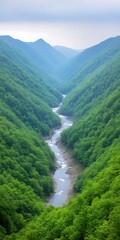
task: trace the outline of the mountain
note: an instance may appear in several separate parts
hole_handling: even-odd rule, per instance
[[[1,59],[1,63],[3,66],[4,67],[10,71],[12,71],[13,76],[14,75],[15,67],[17,70],[15,74],[17,75],[18,73],[19,83],[24,85],[28,90],[28,88],[34,93],[35,90],[35,93],[52,107],[56,105],[58,105],[59,101],[61,101],[62,97],[61,96],[57,91],[50,87],[51,84],[50,83],[48,79],[46,82],[46,74],[44,71],[44,75],[45,76],[41,77],[41,73],[37,66],[28,58],[24,55],[22,51],[20,51],[14,47],[12,47],[8,44],[6,44],[6,41],[1,40],[0,43]],[[12,64],[12,66],[11,67],[8,65]],[[2,59],[3,57],[3,61],[2,63]],[[19,72],[22,71],[22,73]],[[27,78],[28,76],[29,80]],[[15,65],[16,63],[16,67]],[[48,84],[49,82],[49,86]]]
[[[99,135],[103,137],[105,146],[108,147],[112,142],[112,137],[115,138],[114,133],[116,133],[117,129],[119,125],[119,113],[120,107],[119,109],[120,79],[120,51],[118,54],[101,68],[97,72],[95,71],[92,77],[86,79],[70,94],[66,98],[61,108],[61,112],[65,111],[66,115],[70,115],[74,117],[75,122],[71,128],[67,130],[63,133],[63,139],[66,144],[70,147],[75,148],[76,154],[80,160],[91,161],[88,153],[88,159],[87,160],[87,150],[92,147],[90,154],[94,153],[94,144],[96,145],[99,140]],[[84,153],[80,154],[80,145],[77,146],[77,142],[81,142],[81,147],[86,145],[85,153],[86,157],[84,157]],[[115,131],[113,123],[114,121],[118,121]],[[91,138],[96,138],[93,144]],[[107,131],[111,130],[110,131],[107,137]],[[118,138],[119,136],[119,127],[118,129]],[[111,140],[109,142],[109,136]],[[86,138],[86,144],[84,141]],[[111,132],[112,134],[110,137]],[[103,135],[106,134],[106,136]]]
[[[0,119],[0,194],[1,198],[0,203],[0,237],[2,240],[5,234],[10,234],[13,232],[19,231],[29,221],[36,215],[39,215],[42,211],[44,204],[45,199],[53,192],[53,183],[51,177],[51,171],[55,170],[54,163],[54,157],[51,151],[46,145],[40,136],[40,134],[35,131],[32,122],[35,122],[36,115],[33,112],[33,105],[31,105],[31,109],[27,109],[25,105],[27,101],[23,101],[18,95],[16,98],[5,89],[4,89],[5,100],[0,98],[0,112],[1,110]],[[29,118],[25,116],[28,114],[31,115],[31,126],[22,118]],[[10,96],[14,100],[12,108],[11,103],[7,102],[7,100],[11,102]],[[17,92],[14,84],[14,87],[11,86],[12,92]],[[26,110],[27,114],[24,114],[24,110]],[[11,87],[8,84],[7,88]],[[22,91],[21,87],[19,91]],[[22,114],[22,117],[19,115]]]
[[[61,87],[58,88],[64,93],[66,93],[72,90],[81,80],[81,79],[85,78],[88,74],[92,74],[92,72],[103,64],[108,60],[113,57],[119,51],[120,41],[120,36],[116,36],[118,37],[111,38],[104,41],[99,44],[98,44],[83,51],[65,65],[61,71],[60,76],[62,80]]]
[[[99,62],[100,58],[100,52],[94,54],[96,59],[98,55],[98,62],[97,67],[94,66],[91,74],[86,74],[86,77],[82,79],[73,91],[65,97],[61,111],[62,112],[73,117],[74,121],[73,125],[62,133],[61,138],[62,142],[68,147],[77,161],[84,165],[85,169],[82,174],[78,178],[75,184],[74,189],[76,193],[72,199],[62,207],[58,208],[51,206],[44,208],[42,212],[31,221],[20,231],[4,238],[4,240],[9,240],[14,239],[19,240],[42,239],[40,240],[48,239],[53,240],[58,239],[63,240],[85,240],[111,240],[120,240],[120,45],[117,43],[115,48],[114,41],[106,52],[106,56],[103,54],[104,50],[104,43],[101,47],[101,62]],[[91,54],[91,66],[93,61]],[[86,67],[84,66],[87,69],[88,64],[86,60]],[[102,62],[102,56],[103,58],[103,65]],[[78,79],[80,76],[78,73]]]
[[[4,40],[9,46],[14,48],[21,53],[32,62],[40,68],[42,75],[40,76],[47,75],[48,77],[53,79],[56,78],[56,73],[57,69],[63,65],[67,60],[65,56],[63,55],[53,47],[49,44],[44,41],[45,40],[40,39],[35,42],[31,43],[23,42],[19,40],[13,38],[9,36],[0,36],[0,39]]]
[[[75,79],[73,79],[73,85],[71,86],[77,85],[67,96],[65,99],[60,111],[62,114],[73,115],[75,119],[79,119],[83,115],[87,115],[93,105],[93,102],[96,106],[98,100],[98,98],[100,102],[104,98],[106,94],[109,94],[109,91],[114,91],[115,87],[119,86],[119,66],[120,54],[118,50],[120,46],[120,43],[118,48],[118,46],[112,49],[112,54],[108,55],[106,53],[105,58],[103,56],[103,62],[99,62],[99,57],[97,58],[100,66],[96,68],[96,64],[95,66],[95,70],[90,74],[89,72],[88,65],[87,63],[87,67],[84,67],[84,69],[88,69],[88,75],[86,70],[86,72],[84,72],[86,76],[82,75],[82,70],[80,75],[79,71],[75,76]],[[107,59],[108,60],[104,61],[106,57]],[[111,55],[115,57],[111,58]],[[94,68],[94,63],[93,66]],[[89,93],[88,91],[89,88]]]
[[[1,97],[4,101],[27,125],[31,125],[36,130],[40,132],[44,135],[49,134],[51,130],[50,129],[55,126],[60,124],[60,122],[56,115],[52,111],[49,106],[53,107],[58,105],[62,98],[62,96],[56,91],[47,85],[39,76],[35,70],[33,65],[33,69],[31,63],[30,65],[26,58],[17,52],[15,52],[13,48],[11,48],[5,43],[1,39],[0,46],[1,53],[0,58],[0,79],[2,88]]]
[[[66,62],[66,57],[49,44],[44,41],[45,40],[40,39],[38,40],[37,41],[33,43],[29,43],[29,45],[34,51],[34,52],[38,57],[39,64],[48,70],[52,73],[53,71],[56,72],[56,70]]]
[[[40,71],[33,61],[19,48],[23,49],[26,45],[21,46],[23,44],[10,38],[6,40],[0,38],[0,239],[3,239],[6,234],[8,235],[18,231],[28,223],[35,216],[40,214],[44,208],[44,203],[53,191],[53,183],[51,175],[55,168],[54,155],[43,140],[43,136],[47,136],[53,133],[53,128],[60,126],[60,120],[57,115],[52,112],[51,107],[56,107],[61,102],[62,98],[61,94],[51,87],[41,77]],[[20,47],[14,46],[13,41],[16,45],[20,44]],[[11,39],[12,44],[8,43]]]
[[[69,48],[62,46],[57,45],[53,47],[55,48],[55,49],[60,52],[65,56],[68,58],[72,58],[78,55],[80,51],[83,51],[81,50],[77,50]]]

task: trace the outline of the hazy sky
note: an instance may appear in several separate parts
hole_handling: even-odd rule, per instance
[[[24,41],[34,41],[41,38],[48,42],[52,45],[62,45],[74,48],[85,48],[95,44],[107,38],[114,36],[120,35],[120,0],[0,0],[0,35],[11,35],[12,37],[20,39]]]

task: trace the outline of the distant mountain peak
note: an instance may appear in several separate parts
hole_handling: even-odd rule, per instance
[[[54,47],[54,48],[65,56],[65,57],[69,58],[73,58],[74,57],[78,54],[79,54],[80,50],[73,49],[66,47],[57,45],[55,46]]]
[[[51,45],[44,40],[40,38],[41,39],[39,39],[32,43],[36,45],[37,43],[37,45],[41,45],[44,46],[42,45],[46,46],[50,46],[51,48]]]

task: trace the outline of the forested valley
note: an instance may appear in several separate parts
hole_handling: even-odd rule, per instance
[[[25,43],[7,36],[0,36],[0,150],[0,240],[11,240],[81,240],[120,240],[120,36],[108,39],[97,45],[82,51],[71,58],[67,57],[57,49],[51,46],[43,40],[39,40],[33,43]],[[53,112],[51,108],[56,107],[62,102],[63,102],[59,112],[73,119],[73,125],[61,133],[61,141],[72,152],[75,159],[84,166],[84,171],[78,178],[74,186],[74,197],[61,207],[57,208],[53,206],[46,206],[46,201],[54,191],[54,186],[52,178],[52,174],[56,168],[54,155],[44,141],[44,138],[51,136],[54,130],[60,126],[61,122],[58,116]],[[62,94],[67,95],[63,100]]]

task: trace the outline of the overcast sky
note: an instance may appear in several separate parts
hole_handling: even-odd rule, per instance
[[[82,49],[93,45],[110,37],[120,35],[120,0],[0,0],[0,35],[9,35],[15,38],[20,39],[24,41],[34,41],[41,38],[48,42],[52,45],[63,45],[69,47]]]

